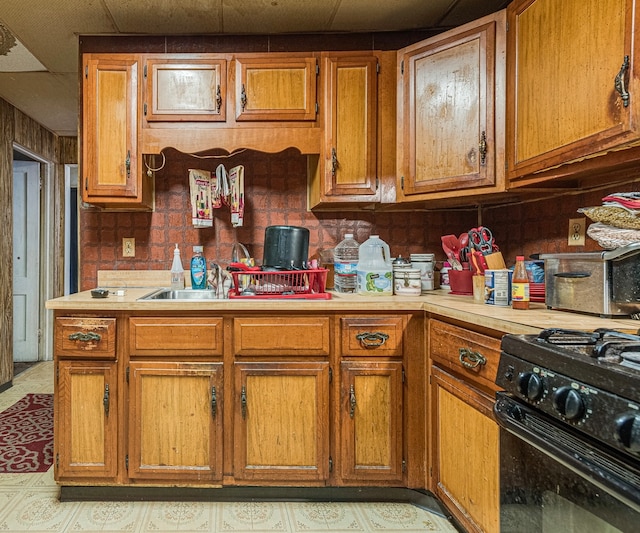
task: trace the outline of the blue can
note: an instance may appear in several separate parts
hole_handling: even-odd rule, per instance
[[[510,306],[512,302],[512,271],[505,269],[499,270],[485,270],[485,303],[498,306]]]

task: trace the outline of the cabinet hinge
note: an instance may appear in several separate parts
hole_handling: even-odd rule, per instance
[[[147,76],[147,65],[144,65],[143,70],[143,76],[146,80]]]
[[[56,365],[55,375],[56,377],[56,381],[59,382],[59,365]]]
[[[317,101],[315,104],[315,111],[317,115],[319,112],[319,105]]]
[[[404,384],[406,380],[406,374],[404,368],[402,370],[402,383]]]
[[[402,76],[404,73],[404,60],[402,60],[401,63],[400,67],[401,73]]]
[[[316,63],[316,75],[318,76],[320,72],[320,68],[318,63]]]
[[[329,472],[332,472],[333,470],[333,461],[331,455],[329,458]]]
[[[85,78],[88,78],[88,65],[85,65]]]
[[[125,467],[128,472],[129,464],[129,458],[128,454],[126,455],[125,456]]]
[[[143,112],[144,116],[147,116],[147,103],[145,102],[143,106]]]
[[[402,461],[402,472],[405,473],[406,473],[406,461],[404,458]]]
[[[127,366],[126,369],[125,373],[126,375],[126,382],[128,385],[129,381],[130,367]]]
[[[379,187],[379,179],[380,178],[376,177],[375,181],[375,185],[376,191]]]
[[[509,22],[506,22],[506,32],[510,31],[509,30]]]
[[[401,181],[400,179],[401,185],[401,190],[404,190],[404,176],[401,176]]]
[[[88,191],[88,178],[85,178],[85,191]]]
[[[376,73],[379,74],[380,70],[380,65],[378,61],[376,64]]]
[[[332,383],[333,375],[333,373],[332,368],[329,368],[329,383]]]
[[[60,454],[56,453],[56,470],[59,466],[59,455]]]

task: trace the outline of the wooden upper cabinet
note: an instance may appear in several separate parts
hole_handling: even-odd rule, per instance
[[[190,55],[177,57],[171,56],[150,57],[145,61],[144,74],[146,81],[146,96],[144,106],[144,114],[147,121],[224,121],[226,117],[227,86],[226,59]]]
[[[512,183],[525,183],[525,176],[633,143],[638,141],[638,110],[637,97],[640,93],[640,80],[634,60],[638,53],[638,40],[634,38],[637,28],[638,10],[634,0],[516,0],[507,9],[509,26],[508,41],[508,108],[507,112],[508,144],[508,174]],[[531,175],[527,182],[544,180]]]
[[[317,62],[315,57],[296,57],[291,54],[282,55],[272,53],[263,55],[235,56],[235,98],[236,120],[241,121],[316,121],[316,94]]]
[[[338,55],[329,55],[322,58],[322,68],[324,95],[323,106],[325,120],[323,158],[321,169],[324,180],[324,195],[329,196],[375,195],[377,190],[376,182],[377,166],[376,150],[377,138],[377,83],[378,61],[375,56],[353,57]]]
[[[399,76],[398,160],[401,194],[409,196],[422,194],[426,198],[436,198],[504,191],[504,126],[505,10],[499,12],[398,51]]]
[[[83,103],[83,178],[85,182],[83,189],[84,198],[106,196],[136,197],[138,191],[136,150],[137,146],[137,107],[138,61],[135,57],[103,55],[99,57],[86,57],[85,61]]]
[[[83,82],[82,159],[81,163],[82,197],[85,202],[108,207],[123,207],[149,209],[152,204],[152,188],[148,186],[149,176],[142,172],[138,152],[138,119],[139,61],[137,56],[124,54],[88,54],[83,56]]]

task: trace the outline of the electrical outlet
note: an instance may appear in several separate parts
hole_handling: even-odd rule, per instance
[[[586,218],[581,218],[577,219],[569,219],[568,240],[568,246],[585,246]]]
[[[135,257],[135,238],[123,238],[122,245],[122,253],[123,257]]]

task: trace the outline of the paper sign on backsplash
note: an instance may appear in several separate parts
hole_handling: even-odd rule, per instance
[[[245,200],[244,195],[244,167],[240,165],[233,168],[229,171],[230,199],[231,221],[233,227],[241,227],[243,224],[243,220]]]
[[[190,196],[192,212],[192,223],[194,227],[209,227],[213,226],[211,172],[202,170],[189,169]]]

